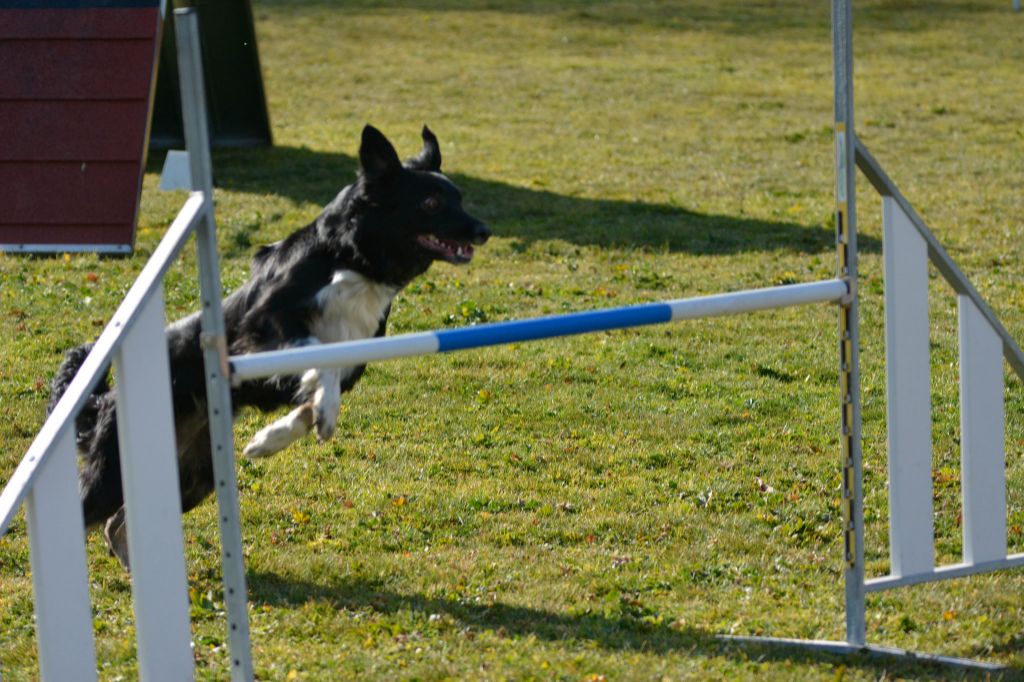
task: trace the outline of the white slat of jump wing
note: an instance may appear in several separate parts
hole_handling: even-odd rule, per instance
[[[138,648],[140,680],[184,680],[193,678],[193,659],[190,647],[190,626],[181,519],[181,507],[166,338],[164,332],[163,289],[157,286],[114,357],[117,376],[117,416]]]
[[[899,576],[930,572],[934,564],[931,471],[931,429],[927,246],[897,203],[891,197],[883,197],[883,204],[888,446],[891,574]]]
[[[1007,549],[1006,528],[1006,493],[1004,439],[1004,386],[1002,341],[974,303],[967,296],[959,296],[961,456],[963,509],[963,561],[971,565],[1005,558]]]
[[[26,499],[26,513],[30,544],[40,671],[40,678],[47,681],[76,680],[97,680],[97,672],[86,560],[84,522],[78,487],[73,422],[64,428],[39,472]]]

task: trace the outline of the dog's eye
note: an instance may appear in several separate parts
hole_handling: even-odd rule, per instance
[[[422,204],[423,209],[429,212],[436,212],[440,207],[440,201],[436,196],[432,196],[425,199]]]

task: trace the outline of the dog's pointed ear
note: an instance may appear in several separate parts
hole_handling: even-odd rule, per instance
[[[367,125],[363,128],[359,154],[363,177],[370,183],[378,182],[386,179],[401,170],[401,162],[393,146],[383,134],[371,125]]]
[[[423,148],[421,152],[416,156],[406,161],[405,166],[411,170],[440,172],[442,159],[438,141],[433,132],[425,125],[422,130]]]

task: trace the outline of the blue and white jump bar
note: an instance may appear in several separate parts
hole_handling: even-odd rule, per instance
[[[849,294],[847,282],[833,279],[817,282],[780,286],[683,299],[459,328],[263,352],[231,357],[232,381],[236,384],[247,379],[301,373],[311,368],[343,367],[396,358],[425,355],[489,346],[692,319],[729,315],[822,302],[837,302]]]

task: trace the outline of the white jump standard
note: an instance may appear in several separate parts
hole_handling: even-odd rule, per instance
[[[131,556],[133,597],[139,677],[143,680],[180,680],[193,678],[194,670],[177,477],[162,293],[164,276],[195,232],[201,289],[208,397],[218,501],[231,677],[232,681],[253,680],[234,459],[230,393],[226,369],[221,292],[213,208],[212,181],[196,10],[187,8],[174,11],[184,128],[190,159],[193,192],[158,245],[0,495],[0,534],[5,533],[23,501],[26,505],[34,591],[40,679],[92,681],[98,679],[85,550],[84,521],[76,482],[75,417],[112,362],[118,382],[119,439],[130,443],[140,434],[173,434],[138,447],[121,449],[123,483],[133,494],[124,497],[129,544],[145,550]]]

